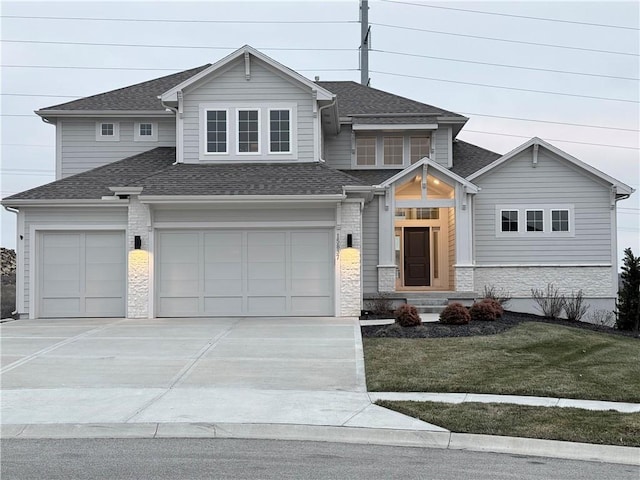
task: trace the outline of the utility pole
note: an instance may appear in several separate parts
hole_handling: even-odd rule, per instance
[[[360,5],[361,38],[360,55],[361,85],[369,86],[370,81],[369,74],[369,66],[368,57],[370,46],[370,28],[368,18],[368,0],[361,0]]]

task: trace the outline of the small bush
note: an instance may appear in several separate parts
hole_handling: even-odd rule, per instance
[[[439,319],[441,323],[452,325],[462,325],[470,323],[471,318],[470,314],[467,308],[460,303],[455,302],[448,305],[441,313]]]
[[[388,294],[384,293],[380,293],[368,301],[368,306],[371,311],[374,315],[381,316],[389,315],[393,311],[392,306],[392,301]]]
[[[501,318],[504,313],[504,309],[501,303],[498,301],[492,298],[485,298],[481,300],[481,303],[486,303],[492,306],[495,311],[496,316],[497,318]]]
[[[592,324],[604,326],[609,327],[613,327],[616,322],[615,313],[612,311],[601,309],[596,310],[592,310],[587,317],[587,322]]]
[[[501,288],[499,289],[491,284],[490,286],[484,285],[483,297],[486,298],[495,300],[500,303],[500,306],[507,307],[510,302],[512,297],[510,292]]]
[[[469,310],[471,320],[476,321],[495,321],[497,317],[497,313],[493,305],[487,302],[475,302]]]
[[[579,290],[576,295],[573,291],[571,295],[565,298],[565,302],[564,309],[568,320],[573,321],[580,321],[589,309],[589,304],[584,303],[584,299],[582,290]]]
[[[402,304],[395,310],[394,315],[397,324],[403,327],[413,327],[421,325],[422,321],[419,315],[415,306],[408,304]]]
[[[553,284],[549,283],[545,291],[535,289],[531,289],[532,296],[538,305],[538,309],[542,312],[545,317],[556,319],[560,317],[566,301],[565,296],[559,293],[559,289],[555,288]]]

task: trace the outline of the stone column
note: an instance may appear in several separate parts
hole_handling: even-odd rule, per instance
[[[133,195],[129,198],[127,240],[128,261],[127,304],[127,318],[150,318],[150,248],[149,207],[140,203],[138,197]],[[134,236],[141,236],[141,249],[134,249]]]

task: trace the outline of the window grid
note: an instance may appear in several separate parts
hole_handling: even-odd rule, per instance
[[[238,110],[238,153],[259,153],[259,115],[258,110]]]
[[[501,232],[518,232],[518,210],[501,210]]]
[[[569,210],[551,210],[551,224],[553,232],[569,232]]]
[[[291,137],[290,124],[290,114],[289,110],[270,110],[270,152],[275,153],[289,153],[291,150],[291,145],[290,141]]]
[[[112,123],[102,123],[101,126],[101,135],[104,136],[114,136],[115,133],[114,128],[114,124]]]
[[[526,232],[543,232],[544,230],[543,210],[526,210]]]
[[[356,140],[356,161],[357,165],[364,166],[376,166],[376,137],[357,137]]]
[[[151,123],[140,123],[139,126],[139,135],[142,136],[152,136],[153,134],[153,128]]]
[[[207,120],[207,153],[227,153],[227,112],[223,110],[210,110],[206,112]]]
[[[429,137],[410,137],[410,163],[413,164],[425,157],[429,156],[430,152],[430,141]]]
[[[384,147],[383,150],[384,154],[383,161],[384,165],[403,165],[403,144],[404,140],[403,137],[384,137],[383,140]]]

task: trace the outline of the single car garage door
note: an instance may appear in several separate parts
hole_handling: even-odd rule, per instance
[[[126,278],[125,265],[125,232],[97,232],[42,232],[40,236],[39,308],[38,313],[40,317],[48,318],[65,317],[125,317],[125,282]]]
[[[332,230],[255,230],[157,231],[157,316],[258,316],[333,315],[333,280],[334,272]]]

